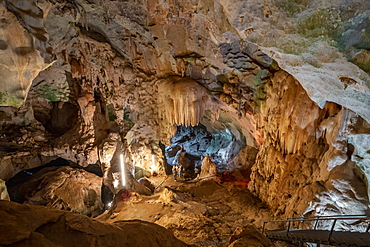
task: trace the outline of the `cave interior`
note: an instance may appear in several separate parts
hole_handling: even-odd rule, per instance
[[[283,0],[250,1],[202,0],[185,1],[163,0],[136,1],[66,0],[0,0],[0,214],[0,246],[80,246],[82,240],[91,246],[210,246],[225,247],[248,246],[320,246],[312,241],[273,241],[264,235],[265,221],[310,217],[333,217],[337,215],[363,215],[366,220],[342,220],[332,226],[332,220],[302,224],[305,229],[345,231],[368,231],[370,224],[369,210],[370,146],[370,0],[341,1]],[[272,229],[284,228],[281,220],[268,225]]]

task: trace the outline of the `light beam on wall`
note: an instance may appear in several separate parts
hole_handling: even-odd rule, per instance
[[[156,155],[152,154],[152,164],[150,168],[152,174],[156,169],[155,162],[155,156]]]
[[[124,159],[123,154],[120,154],[120,160],[121,174],[122,186],[125,186],[126,184],[125,168]]]

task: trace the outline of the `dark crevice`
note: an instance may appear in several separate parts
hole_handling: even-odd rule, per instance
[[[46,168],[52,169],[54,166],[55,170],[61,167],[68,166],[75,168],[82,169],[86,171],[94,174],[100,177],[104,176],[103,175],[99,164],[91,164],[86,167],[82,167],[77,164],[62,158],[58,158],[44,165],[34,168],[24,170],[18,173],[13,177],[7,181],[6,180],[6,184],[11,201],[22,203],[26,200],[19,190],[18,192],[18,186],[30,180],[32,176]]]

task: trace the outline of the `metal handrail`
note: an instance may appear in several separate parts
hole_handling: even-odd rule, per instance
[[[327,218],[333,218],[331,217],[338,218],[355,217],[370,217],[370,215],[358,214],[354,215],[329,215],[315,216],[299,217],[286,218],[288,219],[286,220],[295,219],[301,219],[318,218],[324,217]]]
[[[337,218],[354,217],[370,217],[370,215],[362,214],[349,214],[347,215],[338,214],[334,215],[324,215],[310,216],[300,217],[296,217],[288,218],[288,220],[293,219],[299,219],[303,218],[305,219],[314,218],[327,217],[325,218],[333,217]]]
[[[264,223],[275,222],[280,222],[297,221],[306,221],[323,220],[330,220],[334,219],[330,216],[319,216],[315,217],[311,217],[295,218],[289,218],[285,220],[276,220],[264,221]],[[359,216],[350,216],[336,217],[336,219],[342,219],[346,220],[355,219],[361,219],[365,218],[366,219],[370,219],[370,216],[366,215],[361,215]]]
[[[334,231],[335,226],[338,220],[356,220],[360,219],[364,220],[370,220],[370,216],[368,215],[340,215],[338,216],[319,216],[311,217],[293,218],[289,218],[286,220],[276,220],[264,221],[262,232],[263,234],[265,233],[266,225],[271,222],[275,222],[276,223],[281,222],[285,222],[287,225],[286,232],[286,237],[289,238],[289,233],[291,229],[291,223],[294,222],[301,222],[316,221],[313,230],[316,230],[319,221],[329,221],[333,220],[333,224],[331,226],[327,241],[329,242],[331,241],[331,237]],[[365,232],[368,232],[370,229],[370,222],[367,228]]]

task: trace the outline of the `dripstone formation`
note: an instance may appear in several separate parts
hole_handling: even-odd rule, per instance
[[[109,221],[117,217],[117,198],[127,190],[133,193],[125,202],[139,200],[140,196],[155,196],[166,188],[174,193],[191,193],[177,183],[173,184],[171,171],[176,151],[183,146],[192,161],[192,169],[200,169],[203,159],[216,166],[216,174],[211,179],[219,183],[234,182],[228,192],[234,194],[234,186],[241,186],[255,197],[270,213],[266,219],[304,216],[367,213],[369,209],[370,147],[370,131],[369,24],[370,2],[366,0],[343,1],[283,0],[246,1],[204,0],[181,1],[175,0],[122,1],[80,0],[2,0],[0,6],[0,167],[1,199],[18,197],[18,202],[44,205],[95,217],[106,210],[111,210],[103,218]],[[227,231],[207,235],[210,239],[198,237],[194,239],[176,232],[186,228],[186,219],[172,229],[180,239],[190,244],[211,242],[216,246],[236,246],[246,232],[234,225],[226,227]],[[166,201],[178,213],[188,201],[201,201],[195,194],[182,200]],[[31,242],[41,238],[36,228],[27,229]],[[54,219],[55,224],[69,224],[66,215]],[[158,219],[157,223],[171,229],[171,224]],[[261,227],[262,217],[255,222],[249,219],[256,227]],[[143,176],[150,181],[140,183],[135,180]],[[193,172],[191,179],[199,179],[200,172]],[[110,226],[118,232],[120,226]]]

